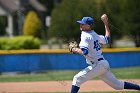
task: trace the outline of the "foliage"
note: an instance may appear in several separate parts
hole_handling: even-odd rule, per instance
[[[10,38],[5,37],[1,37],[0,40],[0,50],[11,50],[26,49],[36,49],[40,48],[40,43],[39,39],[35,38],[31,36],[20,36],[16,37]]]
[[[0,36],[3,35],[7,34],[6,33],[5,29],[6,25],[5,26],[6,22],[5,18],[0,16]]]
[[[98,3],[94,0],[88,0],[88,2],[85,2],[85,0],[63,0],[61,4],[53,10],[52,15],[52,21],[51,25],[52,24],[49,29],[48,33],[50,37],[57,37],[62,38],[67,40],[72,39],[73,39],[73,38],[77,40],[78,38],[79,40],[80,34],[79,25],[75,22],[78,20],[82,20],[80,19],[84,16],[93,16],[95,19],[95,21],[98,25],[97,16],[98,16],[97,13],[96,8],[98,5]],[[97,1],[99,2],[101,0]],[[98,12],[100,12],[99,10]]]
[[[107,14],[109,18],[109,25],[111,33],[111,37],[110,42],[110,44],[111,42],[110,47],[114,47],[112,45],[114,41],[115,40],[122,37],[123,33],[121,32],[122,24],[122,18],[120,14],[121,14],[121,4],[122,0],[105,0],[105,3],[101,5],[104,9],[104,10]]]
[[[130,0],[123,0],[122,5],[122,13],[121,15],[123,19],[122,22],[124,23],[122,24],[123,28],[122,29],[124,34],[128,35],[133,37],[133,41],[134,40],[137,47],[140,47],[140,15],[139,17],[140,11],[140,7],[139,5],[140,1],[138,0],[132,0],[134,1]]]
[[[81,19],[84,16],[90,16],[94,18],[95,22],[94,26],[94,30],[97,31],[98,34],[104,34],[104,27],[102,21],[100,20],[100,16],[104,13],[106,13],[108,15],[109,19],[109,24],[111,31],[111,43],[113,43],[113,41],[126,35],[132,35],[136,44],[136,46],[140,46],[140,33],[139,28],[140,30],[140,24],[139,22],[140,16],[138,16],[140,11],[139,0],[88,0],[88,2],[85,2],[85,0],[62,0],[62,3],[53,10],[52,15],[52,20],[51,25],[49,29],[48,34],[51,37],[57,37],[69,40],[73,38],[76,40],[80,38],[79,26],[80,25],[76,24],[76,21]]]
[[[38,0],[42,5],[46,6],[47,11],[47,15],[51,15],[51,13],[53,9],[55,6],[55,4],[58,4],[56,3],[61,1],[57,0]]]
[[[34,11],[30,11],[27,15],[25,19],[25,21],[23,27],[23,33],[24,35],[28,35],[37,36],[37,38],[40,34],[38,33],[40,33],[42,24],[38,16]]]

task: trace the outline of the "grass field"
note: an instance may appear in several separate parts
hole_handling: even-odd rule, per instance
[[[135,91],[131,92],[124,92],[120,91],[122,92],[118,91],[120,92],[78,92],[81,93],[140,93],[140,92],[133,92]],[[70,93],[68,92],[63,92],[64,93]],[[58,92],[53,92],[56,93],[60,93]],[[61,92],[61,93],[62,93],[62,92]]]
[[[78,92],[81,93],[140,93],[140,92]],[[68,92],[63,92],[66,93],[70,93]],[[57,91],[57,93],[58,93],[58,92]],[[61,93],[62,93],[62,92],[61,91]]]
[[[21,82],[21,81],[25,82],[28,81],[26,82],[33,81],[51,81],[66,80],[72,80],[73,76],[80,71],[67,71],[63,70],[65,71],[48,71],[44,73],[39,73],[23,74],[9,74],[11,75],[6,74],[0,75],[0,82]],[[111,69],[114,74],[115,74],[117,78],[122,79],[140,79],[140,67],[133,67],[129,68],[123,68],[115,69]],[[95,79],[97,79],[96,77]]]
[[[119,90],[118,92],[79,92],[79,93],[140,93],[139,91],[132,91],[132,92],[128,92],[128,91],[126,91],[124,92],[124,91],[122,91],[120,92]],[[51,93],[69,93],[69,92],[51,92]],[[38,92],[32,92],[32,93],[38,93]],[[45,93],[45,92],[39,92],[39,93]],[[31,93],[30,91],[29,93]],[[47,93],[47,92],[46,93]]]

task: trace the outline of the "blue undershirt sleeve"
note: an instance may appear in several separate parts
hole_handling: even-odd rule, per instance
[[[106,43],[108,44],[109,43],[109,39],[111,39],[107,36],[105,36]]]
[[[82,52],[83,50],[83,55],[87,55],[88,53],[88,49],[86,48],[81,48]]]

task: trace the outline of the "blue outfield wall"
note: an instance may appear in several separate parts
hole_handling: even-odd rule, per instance
[[[85,59],[83,56],[76,54],[70,54],[67,52],[65,53],[16,53],[0,54],[0,72],[8,72],[17,71],[30,72],[34,71],[51,70],[69,70],[82,69],[88,66],[85,61]],[[106,60],[108,60],[110,64],[111,68],[122,67],[139,66],[140,66],[140,51],[125,51],[123,52],[104,52],[103,54]]]

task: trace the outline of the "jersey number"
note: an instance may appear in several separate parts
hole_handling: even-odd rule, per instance
[[[100,50],[101,48],[100,43],[99,45],[98,40],[94,41],[94,49],[96,49],[96,51]]]

